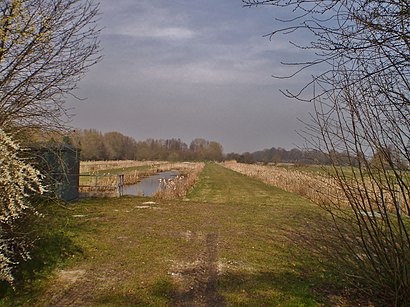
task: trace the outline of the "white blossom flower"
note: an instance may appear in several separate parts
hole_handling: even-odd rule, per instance
[[[45,190],[41,183],[41,173],[28,163],[27,160],[18,155],[23,151],[15,141],[0,128],[0,280],[5,280],[11,284],[13,283],[12,268],[15,264],[11,258],[15,252],[13,246],[15,243],[12,237],[6,237],[7,233],[4,226],[12,227],[14,222],[20,217],[24,210],[31,208],[27,198],[35,194],[43,194]],[[19,251],[20,258],[25,259],[30,258],[25,246],[20,246]]]

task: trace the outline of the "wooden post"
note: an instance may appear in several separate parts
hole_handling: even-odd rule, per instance
[[[124,174],[121,174],[117,175],[117,187],[118,195],[119,197],[123,196],[124,180]]]

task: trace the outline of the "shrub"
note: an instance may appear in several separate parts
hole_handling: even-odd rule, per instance
[[[29,259],[28,246],[23,237],[16,234],[14,227],[17,223],[24,215],[28,211],[34,211],[29,200],[35,194],[42,194],[45,190],[41,183],[41,174],[29,164],[27,160],[19,156],[23,150],[17,142],[16,142],[0,128],[0,280],[4,280],[13,285],[13,268],[17,265],[19,260]]]

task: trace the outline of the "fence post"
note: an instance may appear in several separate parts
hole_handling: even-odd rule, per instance
[[[95,178],[95,192],[98,193],[98,176],[96,173]]]
[[[118,195],[119,197],[123,196],[124,179],[124,175],[123,174],[119,174],[118,176],[117,174],[117,189]]]

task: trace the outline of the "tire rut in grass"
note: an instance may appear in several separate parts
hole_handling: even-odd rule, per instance
[[[186,279],[193,280],[189,286],[179,290],[175,298],[175,306],[224,306],[225,304],[223,297],[217,292],[218,270],[217,262],[218,260],[218,235],[215,233],[210,233],[206,235],[204,252],[200,256],[197,267],[185,270],[183,270],[179,273]]]

